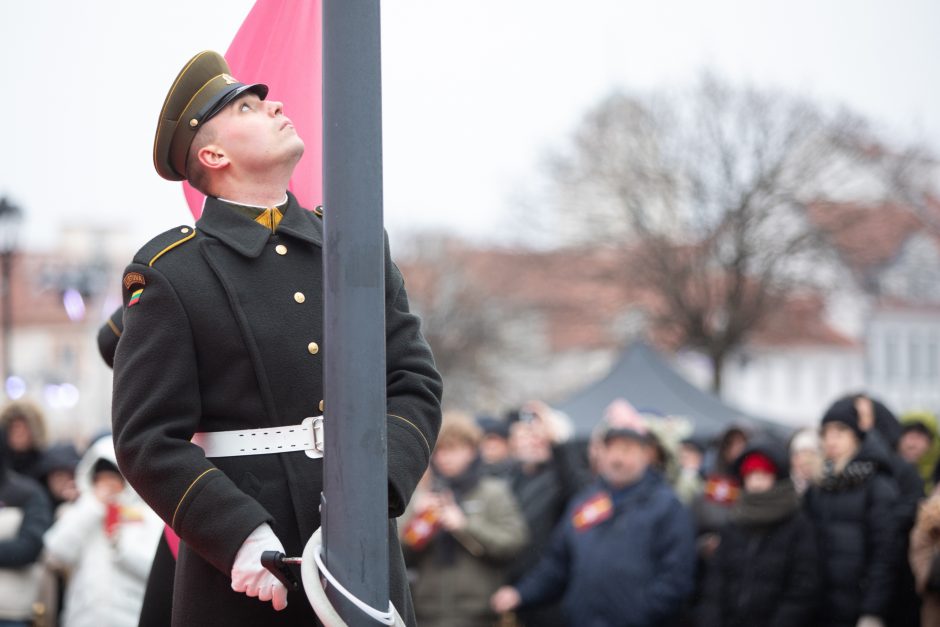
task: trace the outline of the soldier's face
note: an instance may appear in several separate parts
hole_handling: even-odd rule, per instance
[[[256,94],[247,93],[230,104],[208,122],[215,136],[215,143],[219,145],[235,169],[248,172],[263,171],[272,167],[288,164],[292,167],[303,155],[304,145],[290,119],[284,115],[282,103],[271,100],[261,100]]]

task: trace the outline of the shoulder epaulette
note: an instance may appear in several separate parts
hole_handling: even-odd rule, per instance
[[[161,257],[170,251],[191,240],[195,237],[196,231],[194,227],[182,225],[171,229],[153,238],[138,251],[134,258],[134,262],[149,266],[152,266]]]

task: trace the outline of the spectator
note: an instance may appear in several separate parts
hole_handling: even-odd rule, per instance
[[[921,598],[921,627],[940,627],[940,494],[935,494],[922,504],[917,520],[910,537],[909,561],[916,581],[916,589]]]
[[[510,475],[510,485],[529,529],[529,542],[509,565],[507,582],[514,583],[535,566],[548,549],[553,531],[563,515],[569,501],[583,486],[590,474],[585,468],[574,469],[570,467],[573,454],[561,440],[566,432],[562,417],[541,402],[529,402],[523,407],[518,420],[511,423],[510,438],[511,451],[516,462]],[[517,612],[517,618],[527,627],[563,627],[565,623],[559,603],[551,603],[541,607],[525,608]]]
[[[898,570],[886,623],[891,627],[915,627],[920,616],[919,606],[920,599],[915,590],[914,578],[907,559],[909,535],[915,521],[918,506],[924,495],[923,481],[914,466],[905,461],[897,452],[903,429],[895,416],[883,403],[864,394],[854,396],[854,403],[862,430],[867,432],[866,438],[868,446],[879,451],[889,462],[891,474],[900,494],[894,508],[895,523],[899,540],[897,551]]]
[[[680,442],[678,454],[679,475],[676,481],[675,488],[678,497],[683,504],[690,505],[701,492],[704,484],[702,473],[704,458],[704,448],[699,441],[691,438],[687,438]]]
[[[719,533],[729,519],[731,508],[740,496],[740,483],[732,471],[732,466],[747,445],[749,435],[742,427],[732,426],[727,429],[720,438],[714,462],[705,479],[702,493],[692,501],[691,508],[696,526],[698,555],[701,561],[700,572],[704,572],[703,565],[712,555],[717,547]]]
[[[816,607],[819,579],[816,546],[813,527],[801,510],[800,499],[789,476],[788,464],[782,448],[770,442],[749,446],[735,466],[736,473],[743,485],[743,495],[732,509],[730,522],[720,533],[720,543],[706,575],[703,596],[698,611],[698,624],[702,627],[741,627],[753,625],[768,627],[801,627],[811,622]]]
[[[48,561],[53,567],[71,570],[63,608],[63,627],[137,627],[146,581],[163,523],[145,504],[126,482],[117,468],[112,440],[106,436],[94,442],[82,459],[76,471],[81,496],[47,532],[44,537]]]
[[[38,406],[28,401],[12,401],[0,413],[0,429],[5,430],[10,466],[15,472],[39,481],[41,473],[41,459],[46,443],[46,429],[44,416]]]
[[[487,600],[503,580],[504,574],[500,565],[522,548],[527,539],[525,523],[507,484],[501,479],[484,476],[478,453],[480,430],[470,418],[451,414],[445,417],[431,461],[429,482],[417,491],[402,521],[402,538],[406,560],[416,573],[413,590],[416,619],[424,627],[482,627],[491,625],[496,619]]]
[[[806,509],[817,530],[817,540],[823,568],[823,601],[818,624],[830,627],[882,627],[890,609],[898,569],[897,553],[899,542],[895,512],[899,492],[891,478],[891,463],[877,447],[873,447],[861,425],[855,399],[848,397],[835,402],[826,412],[822,420],[823,475],[817,484],[810,487],[805,497]]]
[[[935,483],[934,473],[940,458],[940,438],[938,438],[938,426],[936,416],[928,412],[909,412],[901,417],[902,432],[897,446],[897,450],[902,459],[917,468],[919,475],[924,482],[925,495],[932,494]]]
[[[664,625],[679,608],[692,589],[694,562],[694,539],[691,523],[686,512],[662,477],[648,468],[650,455],[645,431],[616,427],[608,430],[598,451],[599,479],[573,500],[555,534],[549,551],[533,570],[515,585],[502,587],[491,600],[498,613],[547,602],[563,596],[563,605],[570,624],[618,627]]]
[[[74,502],[78,498],[79,494],[75,478],[75,469],[81,459],[73,444],[65,443],[51,446],[43,453],[39,466],[40,479],[50,498],[55,512],[59,509],[61,505]]]
[[[483,466],[483,472],[488,475],[505,478],[509,476],[513,465],[509,442],[509,433],[510,427],[508,422],[489,416],[481,416],[476,420],[482,431],[482,439],[480,445],[480,455]]]
[[[791,479],[798,494],[803,495],[809,487],[821,477],[823,466],[823,458],[819,438],[818,431],[814,429],[804,429],[797,432],[792,436],[789,447],[791,472]]]
[[[20,475],[9,468],[9,455],[5,448],[6,434],[0,429],[0,516],[0,627],[26,627],[31,624],[34,616],[34,604],[39,598],[42,575],[42,565],[38,562],[42,547],[42,536],[52,521],[51,507],[45,492],[35,480]]]

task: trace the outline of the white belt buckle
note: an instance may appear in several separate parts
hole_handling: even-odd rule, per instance
[[[303,420],[301,424],[310,428],[313,441],[313,448],[304,451],[307,456],[311,458],[319,458],[323,457],[325,447],[324,445],[323,416],[317,416],[315,417],[308,417]]]

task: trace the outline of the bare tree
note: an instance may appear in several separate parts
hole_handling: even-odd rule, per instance
[[[459,240],[425,235],[414,240],[407,258],[399,262],[406,280],[412,308],[422,319],[422,330],[432,349],[436,364],[445,381],[445,406],[471,410],[500,408],[510,401],[515,401],[512,381],[505,376],[513,361],[524,357],[525,349],[516,330],[524,313],[521,304],[500,297],[508,290],[500,283],[508,277],[498,271],[498,260],[491,255],[474,254],[475,250]]]
[[[678,335],[683,345],[700,351],[711,359],[714,391],[720,392],[722,367],[727,357],[794,290],[818,280],[822,238],[806,209],[821,200],[881,196],[887,188],[884,151],[863,119],[845,112],[827,112],[807,101],[773,91],[732,87],[707,74],[689,93],[637,98],[614,92],[583,119],[568,150],[551,157],[548,174],[570,244],[612,247],[624,253],[622,278],[655,293],[658,303],[652,321]],[[852,220],[851,213],[843,213],[841,219]]]

